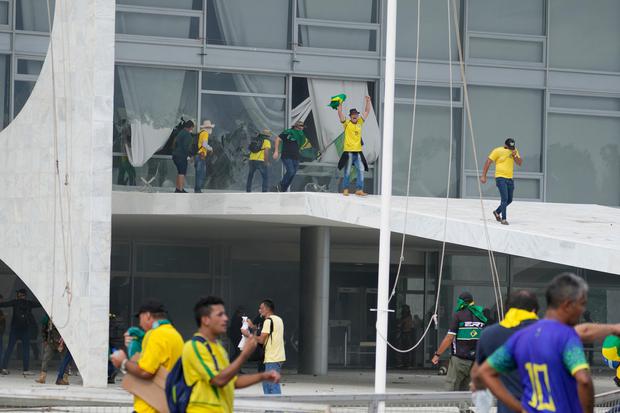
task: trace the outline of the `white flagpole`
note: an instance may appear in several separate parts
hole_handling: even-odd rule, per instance
[[[385,81],[384,104],[384,115],[382,145],[381,192],[381,210],[378,285],[377,308],[377,327],[375,377],[375,393],[382,394],[386,391],[387,344],[384,338],[387,338],[388,316],[389,273],[390,265],[390,222],[392,187],[393,134],[394,109],[395,57],[396,25],[396,18],[397,0],[387,0],[387,9]]]

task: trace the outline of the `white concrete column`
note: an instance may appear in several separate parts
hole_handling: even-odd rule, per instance
[[[326,375],[328,368],[329,294],[330,272],[330,227],[309,227],[301,229],[300,240],[300,264],[301,268],[300,295],[300,357],[299,372],[305,374]]]

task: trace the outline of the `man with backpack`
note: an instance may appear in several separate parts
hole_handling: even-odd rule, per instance
[[[166,391],[171,412],[185,412],[189,413],[210,412],[233,412],[234,390],[247,387],[262,381],[275,383],[279,383],[280,375],[274,371],[244,375],[238,375],[242,366],[255,349],[257,344],[253,337],[247,338],[244,346],[239,356],[230,364],[228,355],[218,338],[226,334],[228,323],[228,317],[226,313],[223,300],[217,297],[209,296],[198,301],[194,307],[194,315],[198,330],[194,337],[184,345],[181,362],[183,383],[179,383],[181,377],[177,376],[178,365],[173,369],[166,384]],[[171,383],[176,377],[177,383]],[[191,393],[187,401],[188,390]],[[179,392],[182,387],[184,391]]]
[[[275,305],[272,300],[264,299],[259,306],[259,312],[264,321],[259,335],[256,337],[256,341],[264,347],[264,364],[265,372],[274,371],[280,374],[282,365],[286,360],[284,338],[284,326],[283,321],[279,316],[275,315]],[[264,394],[281,394],[281,388],[279,383],[275,383],[263,382],[263,390]],[[250,331],[242,329],[241,332],[246,337],[252,337]],[[254,324],[248,318],[248,324],[251,329],[255,329]]]
[[[129,360],[124,350],[118,350],[110,357],[114,366],[120,369],[123,374],[129,374],[147,380],[152,380],[161,366],[170,371],[182,354],[184,342],[181,336],[167,318],[167,313],[162,303],[154,300],[150,300],[142,305],[136,315],[139,319],[139,325],[146,333],[143,339],[140,356],[137,361]],[[134,412],[139,413],[157,413],[155,409],[144,400],[134,395]],[[126,345],[132,342],[126,332]]]
[[[271,142],[269,138],[274,134],[267,128],[265,128],[256,136],[251,140],[248,148],[250,152],[249,157],[249,170],[246,187],[246,192],[252,192],[252,185],[254,174],[258,170],[262,177],[262,192],[268,192],[268,172],[267,167],[269,164],[269,151],[271,147]]]
[[[32,309],[41,307],[40,303],[33,301],[27,299],[27,290],[22,288],[16,291],[16,299],[0,303],[0,307],[12,307],[12,316],[9,336],[9,340],[5,355],[2,361],[2,369],[0,373],[3,375],[8,375],[7,366],[17,341],[21,341],[22,345],[23,370],[24,374],[29,373],[30,345],[30,336],[31,324],[34,319],[32,313]]]
[[[273,158],[276,160],[281,156],[282,163],[286,170],[284,175],[277,187],[278,192],[287,192],[296,174],[299,167],[300,155],[300,149],[305,145],[308,140],[304,133],[304,121],[297,121],[291,129],[284,130],[276,139],[274,154]]]

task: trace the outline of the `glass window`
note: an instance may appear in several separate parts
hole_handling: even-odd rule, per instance
[[[470,0],[468,3],[468,29],[474,31],[536,35],[544,35],[545,9],[545,4],[544,0]]]
[[[163,14],[157,14],[123,11],[119,10],[116,14],[116,32],[120,34],[150,36],[187,39],[195,39],[199,38],[199,31],[200,21],[199,17],[184,16]]]
[[[124,5],[145,7],[158,8],[168,8],[188,10],[202,10],[202,0],[116,0],[116,5]]]
[[[11,59],[9,55],[0,55],[0,129],[2,129],[8,125],[9,121],[10,99],[10,63]]]
[[[551,112],[548,116],[547,183],[547,201],[559,202],[598,204],[614,206],[620,205],[620,192],[616,189],[620,187],[620,118],[556,114]]]
[[[579,109],[586,110],[611,111],[617,112],[620,111],[620,98],[589,96],[568,95],[560,94],[551,94],[549,105],[553,108]]]
[[[32,75],[38,76],[40,74],[43,64],[43,60],[39,60],[17,59],[17,74]]]
[[[279,95],[284,95],[286,83],[284,76],[275,76],[248,74],[244,75],[222,72],[203,72],[202,81],[202,90],[239,92],[241,90],[246,93],[255,93]]]
[[[299,24],[299,45],[305,47],[335,49],[365,51],[377,51],[376,38],[376,31],[372,30],[349,28],[327,27]]]
[[[514,178],[515,191],[514,195],[515,199],[530,200],[541,200],[541,180],[537,179]],[[478,182],[478,177],[470,175],[466,177],[466,187],[465,191],[467,197],[476,197],[479,195]],[[494,198],[499,199],[499,193],[495,184],[494,178],[491,178],[487,184],[481,184],[482,192],[482,196],[485,198]]]
[[[9,2],[7,1],[1,1],[0,4],[0,25],[8,25],[10,24],[9,19]]]
[[[476,139],[479,168],[482,168],[491,150],[502,145],[507,137],[513,137],[523,159],[523,165],[519,167],[515,166],[515,171],[532,172],[541,172],[541,160],[543,113],[543,92],[538,90],[510,88],[480,87],[470,87],[470,101],[472,113],[474,130]],[[467,132],[465,168],[469,170],[475,170],[475,164],[471,148],[471,140],[467,128]]]
[[[620,36],[620,3],[616,0],[599,0],[595,4],[578,0],[564,0],[560,2],[550,1],[549,51],[550,55],[550,66],[554,68],[561,68],[608,71],[620,72],[620,49],[616,43]]]
[[[541,284],[545,286],[555,276],[563,272],[579,272],[574,267],[515,256],[511,258],[511,267],[512,281],[513,285],[523,288],[528,288],[532,286]],[[540,304],[544,304],[542,301]]]
[[[290,0],[262,0],[258,1],[236,0],[207,0],[207,7],[206,42],[210,44],[278,49],[288,49],[291,41],[290,18]]]
[[[436,60],[448,60],[448,13],[446,1],[421,1],[421,17],[420,30],[421,34],[420,45],[420,58]],[[408,1],[398,1],[397,9],[396,56],[406,58],[415,58],[416,54],[417,30],[417,1],[410,0]],[[450,9],[450,32],[452,36],[452,60],[458,60],[458,54],[452,9]],[[460,11],[460,1],[456,4]]]
[[[14,117],[16,117],[19,113],[27,101],[36,83],[35,81],[16,80],[14,83]]]
[[[444,272],[444,278],[447,280],[472,281],[487,281],[492,284],[491,269],[488,255],[448,255],[445,257]],[[500,281],[504,282],[507,278],[507,257],[495,254],[495,259],[498,272],[500,277]]]
[[[146,272],[161,273],[165,272],[176,273],[209,273],[209,250],[207,247],[195,246],[143,245],[138,247],[138,258],[136,266],[136,270],[140,272]]]
[[[420,106],[417,107],[412,166],[412,184],[410,188],[410,194],[418,196],[444,197],[446,194],[449,152],[449,131],[450,107]],[[395,124],[393,188],[393,195],[405,195],[407,187],[407,177],[410,149],[413,105],[403,104],[396,104],[394,119]],[[456,196],[458,192],[458,187],[460,140],[461,109],[455,108],[453,114],[454,128],[453,133],[452,164],[450,184],[450,196]]]
[[[419,85],[417,89],[417,96],[418,100],[425,100],[449,103],[449,99],[450,95],[448,87],[428,86],[423,86]],[[399,84],[395,84],[395,97],[403,99],[413,99],[414,93],[414,85]],[[452,96],[452,100],[456,102],[460,102],[460,88],[453,88]]]
[[[544,50],[542,42],[522,41],[471,36],[469,44],[469,57],[473,59],[479,59],[526,62],[533,63],[542,63],[544,60]]]
[[[49,23],[48,16],[47,1],[35,0],[15,0],[15,27],[17,30],[32,31],[49,32]],[[49,16],[53,21],[55,2],[55,0],[50,0],[50,5]]]
[[[371,23],[377,23],[377,0],[297,0],[297,16],[301,18],[348,22]]]
[[[268,128],[274,133],[279,133],[285,126],[286,101],[284,97],[263,97],[256,93],[279,94],[284,92],[285,76],[263,76],[239,74],[226,74],[211,72],[203,72],[203,87],[207,88],[223,89],[222,93],[203,92],[201,96],[201,120],[209,119],[216,125],[209,142],[214,149],[208,168],[209,172],[206,184],[206,189],[225,189],[244,190],[247,177],[247,165],[246,158],[250,139],[263,129]],[[269,168],[270,182],[275,183],[279,177],[279,168]],[[261,179],[255,178],[254,184],[260,187]]]

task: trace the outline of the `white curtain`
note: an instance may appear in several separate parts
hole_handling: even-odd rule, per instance
[[[118,66],[118,74],[125,105],[127,119],[131,127],[131,145],[125,145],[129,160],[134,167],[141,167],[156,152],[164,146],[173,128],[178,121],[185,77],[187,72],[180,70],[172,70],[123,66]]]
[[[282,44],[273,44],[274,47],[286,48],[286,38],[282,39],[281,29],[267,22],[274,22],[284,24],[288,21],[288,8],[282,0],[272,0],[256,2],[248,2],[244,0],[215,0],[214,5],[219,25],[227,44],[236,45],[245,45],[249,43],[269,43],[271,38]],[[244,106],[251,119],[258,129],[267,127],[276,133],[282,128],[282,101],[278,99],[261,97],[241,97]],[[271,76],[234,74],[233,77],[237,92],[252,93],[267,93],[274,90],[284,90],[283,85],[284,80],[282,76]]]
[[[364,99],[368,94],[367,83],[362,81],[328,80],[308,79],[308,86],[317,134],[317,138],[321,145],[321,149],[326,147],[344,131],[336,111],[328,106],[331,96],[343,93],[348,97],[342,106],[346,116],[351,108],[356,108],[360,113],[364,111]],[[363,127],[362,136],[364,143],[363,152],[368,162],[372,163],[378,158],[380,151],[380,132],[374,108],[370,112]],[[339,158],[335,145],[331,145],[320,159],[324,162],[337,162]],[[296,109],[305,104],[305,100]]]
[[[122,12],[117,12],[116,23],[116,29],[117,33],[136,35],[158,36],[162,37],[179,38],[190,38],[191,26],[191,19],[180,17],[143,13],[130,13]],[[124,4],[134,4],[142,6],[146,6],[145,2],[125,1]],[[191,4],[179,4],[178,8],[191,8]],[[147,4],[151,6],[157,6],[153,4]]]

